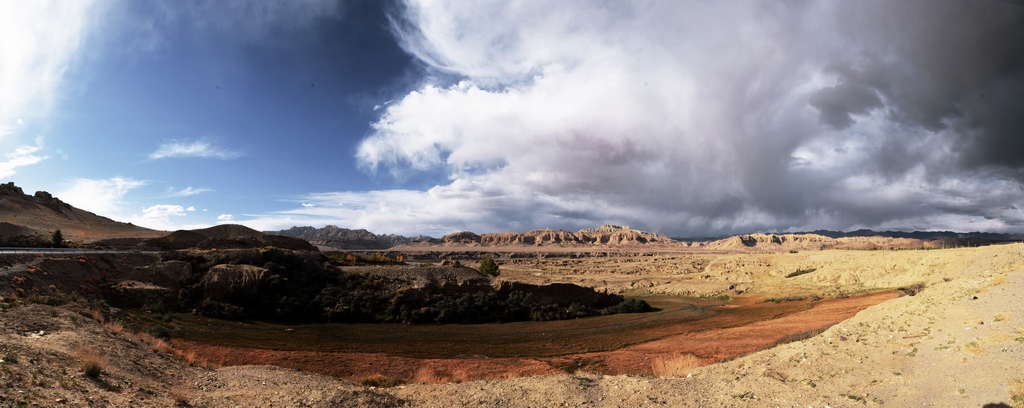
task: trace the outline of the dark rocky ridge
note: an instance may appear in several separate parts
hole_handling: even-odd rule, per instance
[[[279,231],[268,231],[267,233],[276,235],[303,239],[316,246],[331,249],[347,249],[364,250],[385,249],[400,245],[412,243],[419,240],[431,239],[423,236],[412,238],[394,234],[378,235],[363,229],[353,229],[341,228],[333,225],[329,225],[322,228],[315,228],[310,226],[296,227]]]

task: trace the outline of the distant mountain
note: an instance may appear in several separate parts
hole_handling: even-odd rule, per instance
[[[826,236],[833,238],[856,237],[879,236],[895,238],[905,238],[925,240],[951,239],[964,240],[979,239],[994,242],[999,242],[1018,241],[1024,238],[1024,234],[988,233],[990,232],[973,232],[961,233],[949,231],[915,231],[911,232],[897,231],[875,231],[867,229],[862,229],[854,231],[847,232],[823,230],[817,230],[809,233]]]
[[[415,237],[407,237],[399,235],[378,235],[363,229],[355,230],[329,225],[322,228],[315,228],[310,226],[296,227],[279,231],[270,231],[266,233],[303,239],[316,246],[327,249],[359,249],[363,250],[386,249],[399,245],[403,245],[431,239],[430,237],[421,236]]]
[[[53,231],[60,229],[65,239],[81,243],[88,243],[101,239],[114,237],[137,238],[147,238],[158,237],[167,233],[112,220],[72,206],[44,191],[39,191],[32,195],[26,194],[12,182],[0,184],[0,245],[19,244],[36,246],[50,242],[50,238]]]
[[[547,229],[540,229],[527,232],[512,232],[490,233],[480,235],[467,231],[450,234],[440,239],[424,242],[425,245],[464,246],[549,246],[572,247],[605,246],[669,245],[685,245],[666,236],[615,225],[604,225],[597,228],[585,229],[575,232],[559,229],[555,230]]]

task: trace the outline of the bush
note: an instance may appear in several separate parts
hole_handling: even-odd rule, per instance
[[[806,269],[799,269],[793,272],[786,275],[787,276],[784,277],[789,278],[806,274],[816,271],[816,268],[808,268]]]
[[[492,257],[485,257],[481,262],[479,271],[483,274],[495,277],[500,276],[499,267]]]
[[[389,377],[379,374],[374,374],[365,378],[360,382],[363,386],[381,388],[385,388],[392,387],[404,384],[405,383],[401,379]]]
[[[64,241],[61,230],[60,229],[56,229],[53,233],[51,239],[52,237],[52,243],[53,247],[58,248],[59,248],[63,247]]]
[[[83,346],[78,349],[76,353],[80,360],[80,367],[85,376],[92,378],[98,378],[103,371],[107,363],[107,359],[103,356],[91,346]]]
[[[925,285],[921,283],[917,283],[907,287],[901,287],[896,289],[900,294],[900,296],[914,296],[922,291],[925,287]]]

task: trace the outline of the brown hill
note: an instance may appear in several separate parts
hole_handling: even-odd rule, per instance
[[[20,240],[25,240],[28,245],[36,245],[29,242],[39,238],[44,243],[49,242],[50,236],[54,230],[60,229],[65,239],[81,243],[90,243],[100,239],[116,237],[133,238],[154,238],[166,233],[125,223],[118,222],[72,206],[44,191],[39,191],[30,196],[11,182],[0,184],[0,221],[5,224],[0,230],[0,242],[16,243]]]
[[[203,229],[191,230],[179,230],[163,237],[143,240],[135,245],[142,247],[172,250],[195,248],[202,249],[231,249],[254,248],[269,246],[287,249],[298,250],[319,251],[316,247],[304,240],[299,238],[281,236],[264,233],[241,225],[231,224],[225,224]],[[105,242],[100,242],[117,246],[115,243]]]

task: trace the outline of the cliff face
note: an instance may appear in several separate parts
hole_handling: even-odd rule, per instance
[[[862,236],[833,238],[816,234],[751,234],[735,236],[711,242],[705,245],[705,248],[723,250],[751,249],[772,250],[808,250],[831,249],[868,249],[937,247],[942,245],[942,241],[934,240],[925,240],[909,238],[895,238],[880,236]]]
[[[592,245],[615,246],[622,246],[652,244],[678,245],[680,243],[663,235],[651,233],[613,225],[605,225],[598,228],[584,229],[577,232],[545,229],[519,233],[511,232],[484,234],[480,236],[480,244],[487,246],[521,245],[545,246],[549,245],[562,246],[587,246]]]

